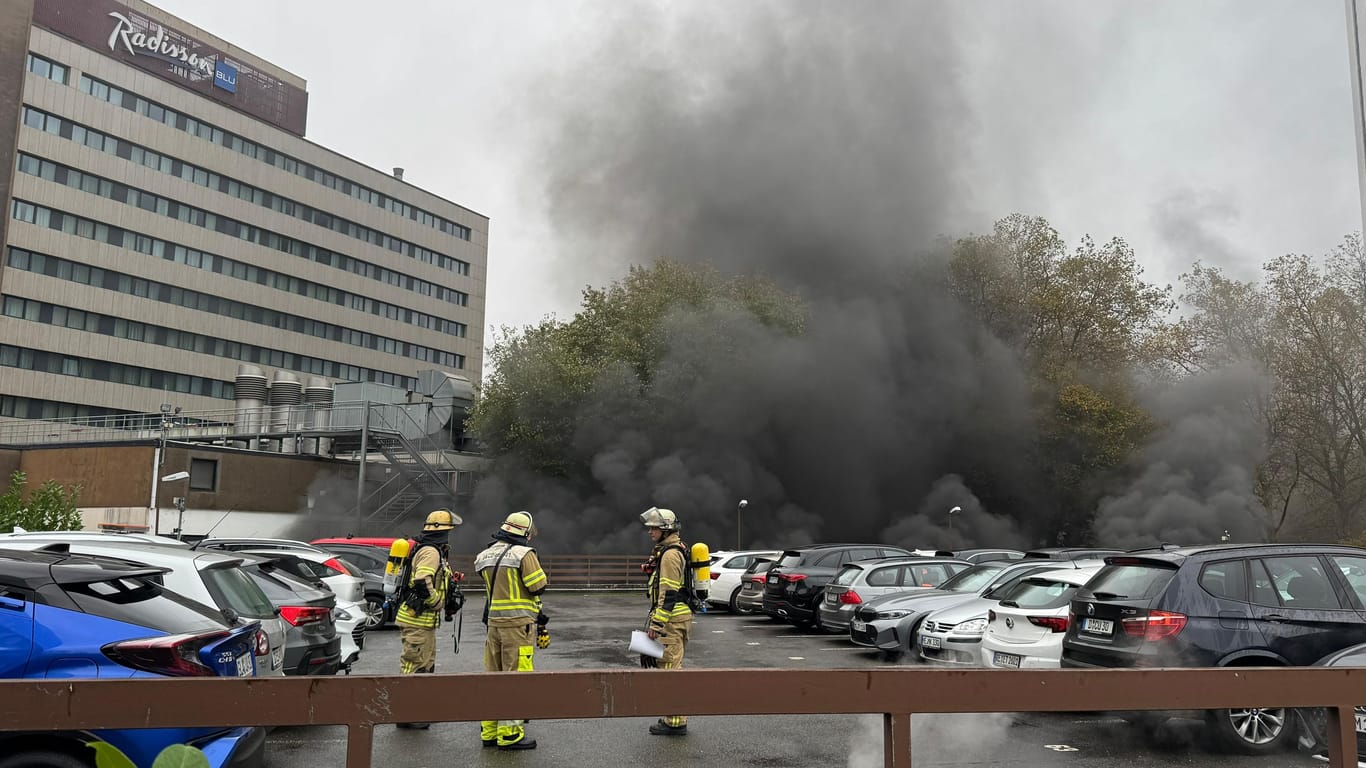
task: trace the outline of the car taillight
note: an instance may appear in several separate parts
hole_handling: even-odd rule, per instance
[[[255,650],[254,655],[259,656],[264,656],[270,653],[270,647],[269,640],[266,634],[263,630],[258,630],[255,635]]]
[[[863,602],[860,596],[854,590],[849,590],[840,594],[838,599],[841,604],[852,605],[857,605]]]
[[[330,558],[322,564],[342,575],[351,575],[345,567],[337,558]]]
[[[1184,627],[1187,621],[1187,616],[1175,612],[1159,611],[1154,610],[1149,612],[1148,616],[1123,619],[1121,623],[1126,634],[1135,637],[1140,637],[1146,641],[1156,641],[1171,638],[1178,634]]]
[[[321,607],[297,606],[285,606],[280,609],[280,616],[294,627],[322,621],[328,617],[329,609]]]
[[[1068,627],[1068,619],[1065,617],[1047,616],[1028,616],[1029,622],[1035,625],[1049,629],[1051,632],[1056,633],[1066,632]]]
[[[719,575],[721,575],[717,572],[713,571],[710,575],[710,580],[715,580],[719,579]]]
[[[804,574],[796,574],[784,573],[779,575],[779,578],[783,581],[790,583],[795,583],[803,581],[808,577]]]
[[[228,636],[226,630],[201,634],[183,634],[110,643],[102,647],[102,652],[109,658],[117,663],[131,668],[166,676],[217,676],[217,672],[199,659],[199,654],[204,646]]]
[[[761,584],[765,583],[765,577],[761,575],[755,575],[750,578],[750,581],[754,583]]]

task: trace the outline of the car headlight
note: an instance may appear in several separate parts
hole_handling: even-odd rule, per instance
[[[354,619],[355,617],[345,609],[336,609],[334,615],[334,621],[349,621]]]
[[[902,610],[892,610],[890,611],[880,612],[876,614],[876,619],[880,620],[887,619],[899,619],[911,615],[912,611]]]
[[[958,635],[983,635],[987,624],[986,618],[978,618],[958,624],[951,630],[951,634]]]

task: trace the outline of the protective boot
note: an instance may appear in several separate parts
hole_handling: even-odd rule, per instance
[[[681,736],[687,734],[687,725],[673,726],[669,725],[662,718],[649,727],[649,734],[656,735]]]

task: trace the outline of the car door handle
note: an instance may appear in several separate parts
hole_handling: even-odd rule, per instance
[[[1269,622],[1276,623],[1282,623],[1289,620],[1288,618],[1280,615],[1273,614],[1263,616],[1263,619]]]

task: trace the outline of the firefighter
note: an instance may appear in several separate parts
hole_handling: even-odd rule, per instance
[[[639,516],[655,545],[647,565],[650,576],[647,589],[652,608],[647,623],[647,634],[652,639],[658,639],[664,648],[663,657],[657,662],[652,657],[642,656],[642,666],[669,669],[681,668],[692,622],[692,614],[685,589],[690,585],[687,547],[681,541],[677,517],[673,511],[652,507]],[[650,726],[649,733],[656,735],[687,735],[687,717],[680,715],[667,715]]]
[[[537,532],[530,514],[522,511],[510,514],[493,537],[493,542],[475,558],[475,569],[483,580],[486,590],[484,622],[487,626],[484,667],[489,672],[532,672],[538,625],[543,628],[549,620],[542,611],[541,595],[549,583],[534,549],[528,543]],[[496,747],[501,750],[535,749],[536,741],[527,737],[523,720],[487,720],[481,722],[481,739],[483,747]]]
[[[411,554],[411,575],[400,596],[401,602],[394,619],[400,630],[401,651],[400,670],[402,675],[434,673],[436,664],[436,636],[450,583],[457,578],[448,564],[450,531],[463,521],[448,509],[438,509],[428,515],[415,549]],[[428,729],[431,723],[397,723],[398,728]]]

